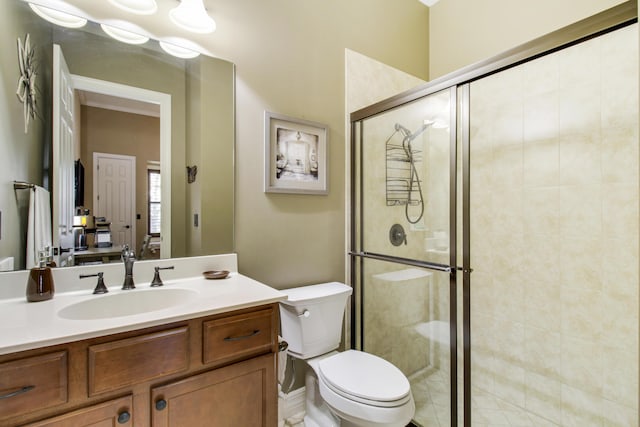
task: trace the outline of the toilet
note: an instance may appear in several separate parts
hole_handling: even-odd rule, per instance
[[[415,410],[415,405],[408,380],[398,368],[380,357],[356,350],[337,352],[340,343],[345,306],[352,290],[349,286],[336,282],[327,283],[283,290],[289,298],[280,302],[282,337],[288,344],[288,352],[290,356],[306,361],[307,367],[305,375],[306,403],[305,427],[404,427],[412,420]]]

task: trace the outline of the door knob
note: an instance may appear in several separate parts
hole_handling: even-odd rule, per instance
[[[155,404],[155,408],[158,410],[163,410],[167,407],[167,403],[166,400],[162,399],[158,399]]]
[[[131,417],[129,412],[125,411],[123,411],[123,412],[119,414],[117,418],[117,422],[120,424],[124,424],[128,422],[129,421]]]

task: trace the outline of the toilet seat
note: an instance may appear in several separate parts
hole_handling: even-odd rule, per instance
[[[396,407],[406,404],[411,398],[410,384],[402,372],[392,364],[378,356],[354,350],[349,350],[323,359],[319,361],[317,370],[319,379],[326,387],[338,395],[346,399],[367,405],[386,408]]]

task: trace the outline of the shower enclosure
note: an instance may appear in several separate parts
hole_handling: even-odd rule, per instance
[[[352,346],[383,357],[398,366],[409,378],[417,408],[413,424],[420,426],[638,426],[638,302],[639,264],[638,37],[635,2],[629,2],[485,63],[466,69],[352,114],[351,187],[351,279],[355,289],[352,308]]]

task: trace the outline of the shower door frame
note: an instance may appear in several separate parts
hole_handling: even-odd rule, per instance
[[[463,427],[471,427],[471,329],[470,316],[471,288],[470,229],[470,112],[469,108],[470,84],[474,81],[582,42],[616,30],[638,21],[637,0],[628,0],[623,3],[486,60],[466,67],[425,84],[354,112],[350,116],[351,128],[350,201],[351,221],[348,253],[350,258],[350,280],[352,285],[362,280],[362,263],[368,258],[410,265],[450,273],[450,337],[451,383],[450,388],[451,426],[458,426],[457,358],[458,354],[457,331],[457,272],[461,272],[462,282],[463,402]],[[362,241],[357,241],[358,220],[361,225],[364,218],[358,218],[353,214],[363,202],[355,196],[363,191],[356,191],[358,169],[355,165],[358,141],[357,134],[362,139],[362,121],[366,119],[400,107],[446,89],[452,92],[451,112],[456,119],[457,127],[451,129],[453,135],[459,130],[461,139],[452,142],[450,189],[450,266],[362,252]],[[461,257],[462,265],[457,264],[456,233],[458,229],[456,224],[457,212],[456,200],[458,195],[457,180],[457,143],[461,144],[462,191]],[[357,310],[360,306],[360,319],[363,311],[363,290],[357,291],[354,285],[354,294],[351,303],[351,348],[361,348],[364,334],[364,324],[360,322],[360,343],[356,340]]]

